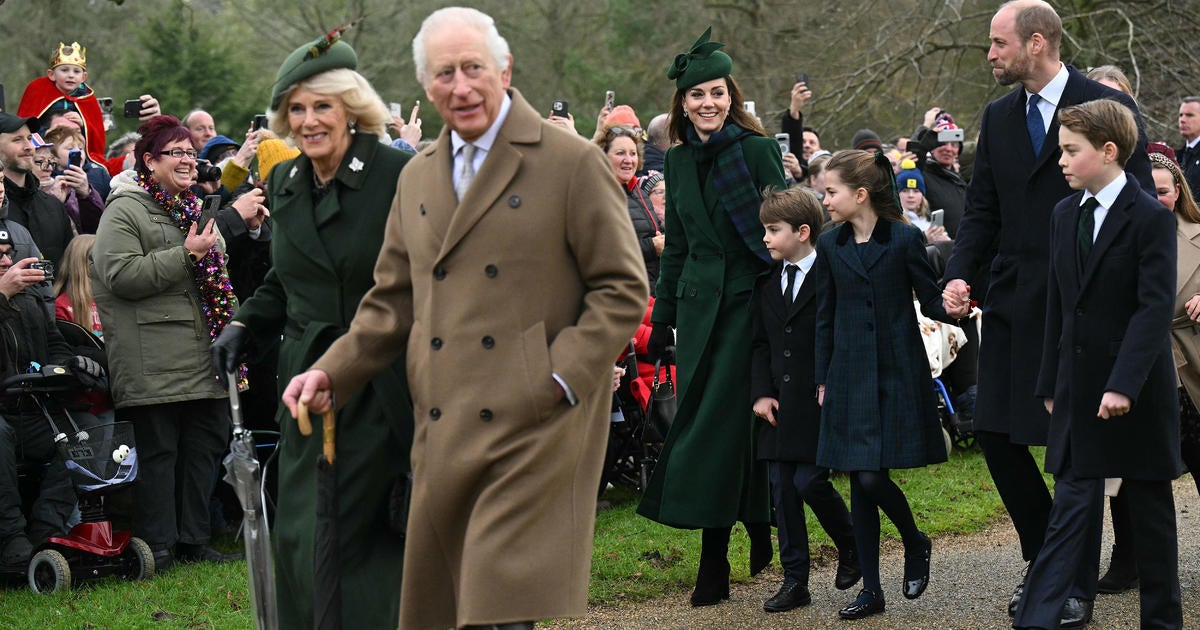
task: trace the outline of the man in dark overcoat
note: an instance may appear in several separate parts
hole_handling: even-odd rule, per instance
[[[1031,563],[1043,544],[1052,500],[1029,446],[1046,444],[1049,416],[1034,395],[1035,377],[1042,350],[1050,213],[1056,203],[1072,193],[1056,163],[1059,156],[1057,109],[1100,98],[1114,98],[1136,111],[1136,104],[1126,95],[1095,82],[1059,60],[1063,23],[1050,5],[1039,0],[1018,0],[1002,5],[991,22],[989,60],[999,84],[1022,86],[988,105],[983,114],[974,172],[967,194],[967,206],[945,274],[947,312],[964,318],[968,312],[970,289],[965,282],[981,265],[990,264],[990,279],[984,311],[975,422],[976,433],[995,484],[1020,538],[1023,558]],[[1139,117],[1139,141],[1125,169],[1147,189],[1154,189],[1145,148],[1146,140]],[[1090,600],[1095,596],[1097,576],[1082,576],[1071,596]],[[1024,582],[1010,600],[1010,611],[1015,609]],[[995,243],[999,248],[994,260],[985,259]]]

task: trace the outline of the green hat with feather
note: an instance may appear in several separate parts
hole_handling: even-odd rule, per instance
[[[701,83],[730,75],[732,71],[732,60],[730,56],[719,50],[726,45],[719,42],[710,42],[711,25],[692,46],[688,52],[677,55],[667,73],[667,77],[674,80],[678,89],[682,90]]]

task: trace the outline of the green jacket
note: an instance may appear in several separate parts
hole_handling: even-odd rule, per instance
[[[207,324],[200,311],[193,266],[183,245],[186,234],[174,225],[170,217],[136,181],[131,170],[114,177],[107,207],[100,221],[92,254],[91,276],[94,296],[105,331],[112,397],[117,408],[227,397],[227,390],[218,383],[209,356],[210,337]],[[218,248],[224,251],[224,241],[218,237]]]
[[[753,439],[754,419],[750,410],[751,296],[756,278],[769,267],[751,250],[737,232],[713,184],[709,165],[699,161],[693,147],[683,145],[669,148],[664,162],[667,185],[665,246],[651,321],[676,326],[677,414],[637,512],[664,524],[680,527],[729,527],[736,519],[755,524],[770,520],[765,464],[755,461]],[[778,144],[769,138],[750,136],[741,141],[744,157],[756,190],[786,186]]]
[[[304,154],[275,166],[268,181],[268,197],[273,219],[272,267],[262,285],[242,306],[234,319],[247,325],[258,345],[282,338],[277,372],[280,389],[319,358],[332,342],[347,331],[363,296],[374,284],[374,270],[400,173],[410,155],[380,144],[376,135],[358,132],[325,196],[314,205],[312,163]],[[388,497],[394,485],[408,470],[413,427],[411,402],[402,355],[358,392],[339,402],[336,460],[342,596],[342,626],[348,628],[394,627],[398,618],[404,540],[390,532],[387,522]],[[282,404],[276,419],[280,422],[279,486],[286,489],[279,498],[274,539],[280,628],[304,627],[312,624],[314,547],[317,542],[316,513],[316,462],[322,443],[320,428],[303,437]]]

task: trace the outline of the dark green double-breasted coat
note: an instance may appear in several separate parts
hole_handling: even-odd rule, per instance
[[[663,252],[652,321],[676,326],[678,412],[638,511],[642,515],[671,526],[691,528],[729,527],[737,520],[753,523],[769,521],[769,493],[765,462],[756,462],[753,447],[754,420],[750,395],[750,363],[752,336],[751,297],[756,277],[768,269],[767,263],[749,248],[735,228],[713,184],[710,165],[699,161],[698,151],[686,144],[669,149],[664,167],[667,184],[665,248]],[[773,139],[751,135],[742,141],[743,153],[756,190],[769,186],[786,187],[779,147]]]
[[[240,309],[235,319],[247,325],[257,339],[282,336],[278,372],[280,389],[314,362],[335,339],[346,332],[361,299],[374,283],[373,272],[401,168],[410,156],[379,143],[376,135],[357,133],[331,185],[332,189],[314,205],[312,162],[304,155],[275,166],[269,181],[269,198],[275,230],[272,245],[273,266],[263,285]],[[338,415],[337,473],[343,626],[347,628],[396,627],[404,542],[387,527],[386,512],[391,485],[408,470],[413,419],[402,357],[351,398]],[[278,418],[282,435],[279,459],[279,501],[274,531],[277,592],[281,628],[312,627],[316,464],[321,448],[321,431],[302,437],[282,404]]]

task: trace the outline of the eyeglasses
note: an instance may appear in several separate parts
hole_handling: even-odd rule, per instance
[[[15,250],[11,249],[0,251],[0,260],[2,260],[6,257],[11,259],[15,254]]]
[[[198,153],[193,149],[182,149],[176,148],[169,151],[160,151],[159,155],[169,156],[178,159],[182,159],[186,157],[193,160],[197,159]]]
[[[665,196],[666,190],[662,189],[655,188],[648,193],[653,196]]]
[[[614,136],[627,136],[633,138],[642,138],[642,128],[637,127],[613,126],[608,128],[607,133],[608,133]]]
[[[53,169],[58,167],[58,162],[53,160],[47,159],[35,159],[34,162],[35,165],[40,168],[48,168]]]

